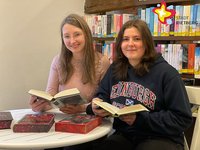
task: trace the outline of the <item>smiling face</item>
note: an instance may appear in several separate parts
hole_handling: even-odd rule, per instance
[[[79,28],[75,26],[69,24],[65,24],[62,29],[63,40],[66,47],[68,49],[74,54],[80,53],[84,53],[83,52],[85,45],[85,37],[83,31]]]
[[[130,27],[130,28],[125,29],[123,36],[123,39],[121,44],[121,48],[124,55],[128,58],[129,62],[132,66],[135,66],[140,63],[141,59],[145,52],[145,50],[142,39],[141,35],[138,30],[134,27]]]

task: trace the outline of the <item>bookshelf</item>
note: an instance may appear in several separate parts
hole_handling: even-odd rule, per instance
[[[127,12],[137,15],[138,11],[138,8],[144,8],[151,7],[151,6],[155,7],[163,1],[161,0],[122,0],[124,1],[118,0],[114,0],[110,1],[106,0],[85,0],[85,4],[84,8],[85,10],[85,14],[92,14],[105,15],[106,13],[107,12],[112,11]],[[185,36],[181,35],[181,36],[176,35],[172,36],[154,36],[153,38],[156,45],[159,44],[190,44],[194,43],[200,46],[200,37],[199,35],[193,36]],[[168,5],[173,4],[174,6],[179,5],[193,5],[199,3],[199,0],[165,0],[166,4]],[[183,79],[189,78],[190,79],[195,79],[195,85],[200,85],[200,77],[193,74],[189,74],[182,72]],[[115,39],[115,37],[94,37],[94,40],[103,43],[116,40]]]

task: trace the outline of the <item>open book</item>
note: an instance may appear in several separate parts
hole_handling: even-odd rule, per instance
[[[80,92],[77,88],[74,88],[66,90],[60,92],[53,96],[52,96],[48,93],[44,91],[37,90],[31,89],[28,93],[32,95],[36,96],[40,98],[42,98],[51,102],[55,105],[60,108],[61,107],[62,107],[66,104],[81,104],[85,102],[85,100],[81,97]]]
[[[113,117],[119,117],[121,115],[129,114],[138,112],[143,111],[150,111],[147,108],[140,104],[131,105],[129,106],[125,106],[124,108],[120,109],[117,107],[106,102],[95,100],[93,100],[94,103],[107,111],[111,113]]]

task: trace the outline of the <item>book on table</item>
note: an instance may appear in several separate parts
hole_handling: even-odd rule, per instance
[[[141,104],[137,104],[128,106],[126,106],[122,108],[121,109],[113,105],[112,105],[109,103],[102,101],[101,101],[94,99],[93,102],[101,108],[104,109],[112,114],[113,117],[120,117],[118,116],[128,114],[135,113],[143,111],[149,111],[146,107]]]
[[[66,116],[65,118],[55,123],[55,131],[59,132],[63,132],[78,133],[85,134],[89,132],[101,124],[102,120],[102,118],[97,116],[84,114],[74,114],[72,115]]]
[[[43,113],[44,114],[27,114],[23,116],[23,118],[16,123],[14,124],[13,128],[13,132],[19,133],[32,132],[39,132],[37,133],[44,132],[48,132],[54,123],[55,121],[54,122],[55,115],[53,114],[49,114],[51,113],[47,114]]]
[[[62,107],[66,104],[81,104],[85,103],[85,100],[81,97],[80,92],[77,88],[71,88],[73,89],[68,89],[60,92],[53,96],[48,93],[44,91],[32,89],[31,90],[30,89],[28,93],[35,96],[49,101],[56,106],[60,108],[61,107]]]
[[[10,129],[11,128],[11,124],[13,119],[12,114],[9,112],[0,112],[0,129]]]

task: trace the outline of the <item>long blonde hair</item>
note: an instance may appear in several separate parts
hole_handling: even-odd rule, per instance
[[[63,36],[62,29],[65,24],[69,24],[75,26],[79,28],[83,31],[86,41],[84,49],[83,68],[82,78],[82,82],[85,84],[89,82],[92,83],[96,82],[95,81],[95,58],[96,56],[95,51],[93,45],[93,40],[91,32],[89,27],[84,19],[78,15],[74,14],[70,14],[65,18],[61,24],[61,28],[60,29],[61,33],[61,37],[62,41],[60,57],[59,59],[61,67],[61,79],[60,83],[63,84],[67,82],[71,77],[74,71],[74,69],[71,63],[72,57],[73,56],[71,51],[67,48],[66,47],[63,40]]]

